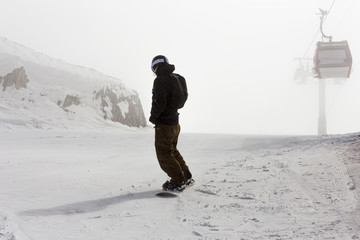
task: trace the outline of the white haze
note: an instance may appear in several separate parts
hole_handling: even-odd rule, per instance
[[[333,0],[296,1],[278,0],[273,1],[259,0],[254,1],[216,0],[207,1],[143,0],[133,1],[97,0],[57,1],[35,0],[1,0],[0,35],[53,57],[72,63],[93,68],[109,75],[120,78],[130,87],[139,92],[146,117],[149,117],[153,76],[150,70],[150,61],[156,54],[165,54],[176,67],[178,72],[186,77],[190,93],[190,97],[185,109],[181,111],[181,121],[183,130],[189,132],[241,133],[256,134],[317,134],[318,95],[316,80],[304,86],[293,82],[293,75],[297,65],[294,57],[312,57],[316,41],[321,40],[319,35],[312,41],[319,25],[318,8],[329,9]],[[327,113],[329,133],[343,133],[360,131],[360,106],[358,62],[360,35],[356,28],[359,21],[360,2],[354,0],[336,1],[324,26],[324,31],[333,36],[335,40],[348,40],[353,54],[353,73],[344,85],[328,85]]]

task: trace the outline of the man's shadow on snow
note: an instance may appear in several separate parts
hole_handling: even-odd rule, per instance
[[[52,208],[44,209],[36,209],[24,211],[19,213],[19,215],[24,216],[40,216],[63,215],[70,215],[88,213],[93,212],[100,211],[105,209],[111,205],[113,205],[128,201],[152,198],[155,198],[159,190],[152,190],[154,191],[149,191],[134,193],[130,193],[118,196],[80,202],[68,204]]]

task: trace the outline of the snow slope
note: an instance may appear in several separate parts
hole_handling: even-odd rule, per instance
[[[155,197],[166,177],[158,166],[153,147],[153,132],[149,130],[129,130],[110,127],[101,129],[75,128],[70,130],[58,129],[26,129],[1,127],[0,135],[0,240],[49,240],[72,239],[76,240],[115,239],[360,239],[360,152],[360,134],[355,134],[320,137],[292,137],[184,134],[180,137],[179,147],[192,171],[197,184],[174,198],[166,199]]]
[[[104,119],[106,111],[107,115],[106,118],[115,121],[125,123],[129,126],[145,126],[146,122],[137,92],[126,87],[124,83],[120,80],[106,75],[92,69],[67,63],[61,60],[52,58],[22,45],[7,40],[7,39],[0,37],[0,76],[4,77],[15,69],[22,67],[24,68],[29,81],[26,88],[22,88],[18,90],[13,87],[6,88],[6,91],[0,91],[0,126],[5,125],[11,127],[11,125],[43,128],[47,128],[57,126],[68,127],[72,125],[76,127],[85,124],[89,126],[110,125],[114,124]],[[95,96],[102,90],[116,96],[117,104],[113,103],[108,96],[103,96],[107,100],[107,106],[103,106],[102,99]],[[64,109],[62,107],[67,95],[73,96],[79,98],[80,105],[73,105]],[[112,118],[111,112],[117,108],[120,112],[124,120],[120,121]],[[140,125],[131,122],[128,118],[134,120],[134,118],[139,118]],[[126,116],[135,112],[140,116]]]
[[[122,85],[122,81],[113,77],[108,76],[93,69],[68,63],[61,60],[53,58],[20,44],[7,40],[6,38],[0,37],[0,50],[1,56],[0,60],[1,64],[0,73],[2,74],[11,72],[15,68],[25,65],[35,71],[30,77],[38,77],[37,80],[42,84],[48,85],[51,84],[58,84],[77,89],[81,89],[94,83],[96,84],[102,81],[105,82],[111,82],[115,84]],[[54,74],[47,75],[42,72],[35,69],[38,65],[48,69],[48,73],[54,71],[62,74],[67,72],[69,75],[59,78],[54,77]],[[77,75],[79,78],[75,83],[70,75]],[[127,90],[129,94],[134,93],[130,90]]]

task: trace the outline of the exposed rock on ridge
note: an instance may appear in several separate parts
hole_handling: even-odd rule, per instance
[[[77,96],[67,95],[65,99],[63,104],[63,108],[69,107],[70,106],[74,104],[75,105],[79,105],[81,103],[79,98]]]
[[[117,94],[112,88],[106,87],[97,92],[95,96],[95,100],[101,99],[101,104],[102,110],[104,113],[104,118],[127,125],[133,127],[146,127],[146,120],[143,111],[141,103],[137,93],[134,95],[126,96],[122,94]]]
[[[23,67],[21,67],[14,70],[10,73],[6,75],[6,76],[2,78],[0,76],[0,83],[3,88],[3,91],[5,91],[7,87],[14,86],[15,86],[16,89],[25,88],[27,87],[27,82],[29,82],[29,80]]]

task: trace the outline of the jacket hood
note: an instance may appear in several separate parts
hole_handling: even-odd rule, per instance
[[[175,66],[171,64],[165,64],[161,66],[160,66],[157,71],[156,74],[157,76],[162,75],[168,75],[174,72],[175,70]]]

